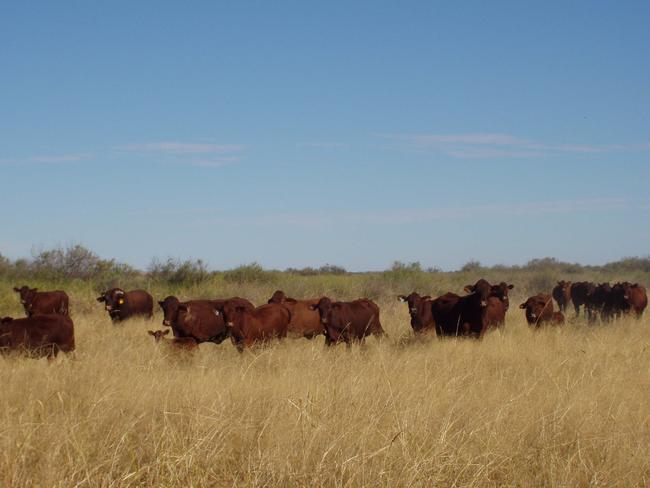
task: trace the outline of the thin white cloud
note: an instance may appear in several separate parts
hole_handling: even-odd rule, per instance
[[[484,217],[496,216],[500,218],[511,217],[582,214],[599,213],[635,209],[650,210],[650,199],[608,198],[595,198],[512,204],[490,204],[444,207],[424,209],[409,209],[381,212],[344,211],[321,213],[273,213],[249,216],[238,216],[236,220],[227,215],[209,220],[216,224],[233,225],[276,226],[280,221],[284,225],[306,228],[319,228],[344,224],[396,225],[442,221],[467,220]]]
[[[432,150],[440,152],[456,158],[485,158],[508,157],[531,158],[564,153],[601,153],[619,150],[635,150],[642,149],[643,145],[626,146],[618,145],[554,144],[520,138],[510,134],[496,133],[467,133],[465,134],[376,134],[377,137],[395,141],[403,148]]]
[[[312,148],[343,148],[348,146],[347,144],[338,142],[299,142],[295,144],[297,147]]]
[[[0,164],[64,164],[77,162],[94,158],[93,154],[64,154],[62,155],[40,155],[16,158],[0,158]]]
[[[243,150],[245,146],[237,144],[212,144],[196,143],[174,142],[152,142],[150,143],[132,144],[115,147],[119,151],[127,152],[150,153],[162,153],[179,155],[196,154],[217,154],[239,152]]]

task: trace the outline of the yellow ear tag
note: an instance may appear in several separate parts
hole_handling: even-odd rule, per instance
[[[122,298],[121,297],[118,301],[118,305],[119,303],[120,305],[124,303],[124,299]]]

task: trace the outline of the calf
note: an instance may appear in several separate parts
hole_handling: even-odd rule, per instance
[[[398,298],[401,302],[407,303],[409,312],[411,319],[411,326],[414,332],[419,333],[431,330],[435,330],[435,321],[434,321],[431,307],[432,301],[430,296],[420,296],[417,292],[413,292],[407,296],[403,295],[399,295]]]
[[[28,317],[35,315],[57,314],[67,316],[69,315],[69,297],[65,292],[60,290],[54,291],[39,292],[37,288],[29,288],[27,285],[20,288],[14,287],[13,290],[19,294],[21,303],[23,305],[25,312]]]
[[[240,305],[230,302],[226,302],[223,307],[223,316],[229,331],[232,342],[240,352],[246,347],[250,347],[256,343],[267,342],[275,338],[280,339],[286,337],[291,319],[291,312],[281,304],[268,304],[258,307],[251,311]]]
[[[538,328],[545,323],[560,325],[564,323],[564,315],[560,312],[555,312],[553,308],[553,300],[550,294],[539,293],[539,294],[528,298],[527,301],[520,305],[520,309],[524,309],[526,318],[528,325],[533,326]]]
[[[318,312],[309,308],[313,305],[317,304],[320,299],[297,300],[286,296],[283,291],[277,290],[268,301],[268,304],[281,304],[287,308],[291,314],[291,322],[289,325],[289,334],[310,339],[323,334],[324,330]]]
[[[566,308],[571,300],[571,282],[562,280],[563,281],[558,281],[556,286],[552,289],[552,295],[558,305],[560,312],[565,312]]]
[[[192,351],[196,350],[198,347],[198,343],[194,338],[190,337],[176,337],[169,339],[165,339],[164,335],[165,336],[169,334],[169,329],[164,330],[159,330],[153,331],[149,329],[148,334],[154,337],[155,341],[158,343],[164,343],[175,349],[181,350]]]
[[[59,351],[70,352],[75,350],[74,325],[71,319],[67,316],[55,314],[35,315],[25,318],[15,319],[8,317],[0,319],[0,352],[5,353],[18,350],[37,356],[55,357]]]
[[[371,334],[379,337],[385,334],[380,322],[380,314],[379,307],[372,301],[368,299],[361,299],[349,302],[332,302],[328,297],[322,297],[317,304],[311,306],[312,310],[318,311],[320,320],[323,325],[327,346],[340,342],[344,342],[349,345],[354,341],[364,342],[366,336]]]
[[[105,309],[114,323],[122,321],[135,316],[153,317],[153,298],[149,293],[143,290],[133,290],[126,292],[120,288],[113,288],[102,293],[96,300],[105,304]]]

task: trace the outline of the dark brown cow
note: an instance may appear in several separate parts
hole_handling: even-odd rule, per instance
[[[538,328],[545,323],[560,325],[564,322],[564,317],[562,313],[554,311],[553,303],[553,299],[551,295],[543,293],[538,294],[528,298],[527,301],[520,305],[520,309],[524,309],[526,318],[529,325]]]
[[[291,314],[291,322],[289,325],[289,334],[310,339],[323,334],[324,330],[320,320],[318,312],[311,309],[310,307],[318,303],[319,299],[298,300],[287,297],[283,291],[277,290],[268,301],[268,304],[281,304],[287,308]]]
[[[257,343],[267,342],[273,339],[280,339],[286,337],[291,319],[291,312],[281,304],[266,304],[249,311],[244,307],[227,301],[223,307],[223,315],[233,343],[240,352],[245,347],[249,347]]]
[[[562,280],[557,282],[557,284],[552,291],[552,295],[558,305],[560,312],[565,312],[568,305],[571,300],[571,282]]]
[[[586,313],[588,321],[591,323],[595,322],[599,316],[603,317],[603,320],[607,321],[609,317],[606,317],[607,311],[603,314],[606,305],[611,299],[612,289],[610,283],[601,283],[589,289],[586,299],[585,304]]]
[[[19,294],[21,303],[23,305],[26,315],[29,317],[33,315],[57,314],[69,316],[69,297],[65,292],[59,290],[55,291],[39,292],[37,288],[29,288],[27,285],[20,288],[14,287],[13,290]]]
[[[637,320],[641,318],[647,305],[647,296],[645,288],[640,285],[627,282],[616,283],[605,296],[602,311],[602,317],[604,321],[608,321],[614,318],[618,318],[622,314],[633,313]]]
[[[364,342],[366,336],[371,334],[379,337],[385,334],[380,322],[380,308],[370,299],[361,299],[349,302],[332,302],[328,297],[322,297],[316,305],[312,305],[312,309],[318,311],[326,339],[326,344],[331,345],[344,341],[349,346],[354,341]]]
[[[149,329],[148,334],[153,336],[156,342],[160,342],[165,344],[169,346],[173,349],[192,351],[196,350],[198,347],[198,343],[194,338],[190,337],[176,337],[169,339],[165,339],[164,335],[165,336],[169,334],[169,329],[164,330],[159,330],[153,331]]]
[[[18,350],[37,356],[55,357],[59,351],[70,352],[75,349],[74,328],[72,320],[67,316],[56,314],[34,315],[27,318],[14,319],[10,317],[0,318],[0,352],[5,353]]]
[[[506,312],[509,308],[509,291],[514,288],[514,284],[509,284],[505,282],[501,282],[501,283],[491,286],[491,292],[490,296],[498,298],[502,301]]]
[[[248,310],[254,310],[254,305],[247,300],[239,297],[223,300],[193,300],[181,303],[175,296],[167,296],[164,301],[158,302],[164,313],[163,325],[171,327],[175,338],[191,337],[199,343],[204,342],[213,342],[218,344],[224,341],[229,335],[223,316],[223,307],[225,303],[231,301],[236,304],[244,307]]]
[[[470,294],[463,296],[459,296],[453,293],[447,293],[432,301],[432,311],[438,337],[449,336],[471,336],[480,338],[492,327],[497,327],[503,324],[505,320],[506,303],[500,298],[492,296],[492,286],[485,280],[481,279],[474,285],[467,285],[464,290]]]
[[[584,305],[585,315],[587,315],[587,309],[586,305],[587,301],[587,297],[595,290],[595,285],[590,282],[583,281],[581,282],[577,282],[572,284],[570,290],[570,296],[575,310],[576,316],[580,316],[580,307]]]
[[[126,292],[120,288],[113,288],[102,293],[97,299],[98,302],[104,302],[105,308],[113,322],[119,322],[135,316],[144,316],[149,318],[153,317],[153,298],[149,293],[143,290],[133,290]]]
[[[430,296],[420,296],[417,292],[413,292],[407,296],[399,294],[398,299],[403,302],[407,303],[409,312],[411,319],[411,327],[415,333],[419,333],[431,330],[435,330],[435,321],[434,321],[431,307],[432,301]]]

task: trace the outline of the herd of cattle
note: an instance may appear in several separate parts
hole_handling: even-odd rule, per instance
[[[164,314],[163,325],[169,329],[148,331],[155,339],[183,349],[192,349],[205,342],[220,343],[229,338],[239,351],[256,343],[292,336],[311,338],[324,334],[326,345],[362,341],[370,334],[379,337],[385,334],[380,322],[380,309],[370,298],[344,302],[324,297],[304,300],[292,299],[278,289],[265,304],[257,307],[245,298],[235,297],[226,299],[182,301],[171,295],[158,303]],[[509,292],[515,286],[504,282],[494,285],[481,278],[473,285],[465,286],[463,296],[450,292],[435,298],[414,293],[398,296],[399,300],[407,303],[413,332],[435,331],[437,336],[471,336],[481,338],[489,329],[503,326],[509,305]],[[530,326],[539,327],[546,323],[558,325],[564,323],[564,312],[572,301],[578,317],[581,306],[590,324],[600,319],[605,323],[630,312],[639,319],[647,305],[646,289],[641,285],[625,282],[616,284],[560,281],[550,294],[541,293],[529,298],[520,305]],[[64,291],[43,292],[24,286],[13,290],[19,295],[27,317],[15,319],[6,317],[0,319],[0,352],[16,350],[52,357],[60,351],[67,352],[74,350],[74,325],[69,316],[69,297]],[[114,323],[136,316],[153,317],[154,298],[144,290],[125,291],[114,287],[97,298],[103,305]],[[560,311],[555,310],[553,300],[557,302]],[[174,338],[167,339],[170,330]]]

